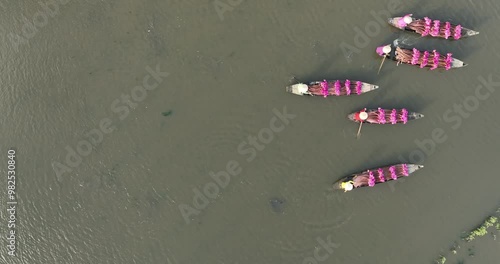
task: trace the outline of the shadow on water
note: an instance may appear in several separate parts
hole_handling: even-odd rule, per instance
[[[491,17],[482,16],[478,16],[473,13],[472,9],[463,7],[460,5],[451,5],[451,7],[448,3],[444,3],[439,7],[435,8],[429,11],[423,12],[413,13],[414,17],[421,18],[426,16],[432,19],[436,19],[442,21],[448,21],[454,24],[459,24],[467,28],[478,31],[477,29],[484,25],[488,21],[492,19]],[[479,22],[474,24],[468,22],[472,20]],[[421,10],[421,8],[417,8],[417,10]]]
[[[359,81],[376,85],[378,85],[377,78],[375,77],[370,77],[371,75],[369,71],[363,70],[364,71],[357,70],[356,72],[348,71],[350,72],[340,71],[337,73],[333,73],[331,72],[323,74],[319,73],[317,74],[311,74],[307,75],[303,78],[296,77],[295,81],[292,77],[291,82],[296,83],[297,81],[305,83],[315,81],[320,81],[324,79],[329,80],[345,80],[347,79],[353,81]]]
[[[363,171],[367,169],[379,167],[385,165],[387,162],[385,155],[380,155],[380,153],[389,153],[390,146],[383,145],[372,151],[370,155],[367,155],[372,158],[366,159],[358,159],[354,163],[355,165],[350,168],[345,174],[341,175],[335,175],[333,178],[334,182],[335,182],[349,175]]]
[[[312,70],[305,74],[295,75],[291,74],[294,76],[300,81],[303,82],[307,82],[320,80],[327,79],[340,79],[344,78],[339,76],[342,75],[331,69],[334,65],[335,61],[339,61],[338,56],[339,55],[334,55],[336,56],[330,56],[329,59],[325,60],[322,62]]]
[[[273,212],[279,214],[283,214],[285,209],[286,201],[286,200],[276,197],[274,197],[269,200],[269,201],[271,208]]]
[[[417,112],[421,113],[425,115],[424,111],[427,106],[431,105],[434,99],[425,98],[417,94],[414,95],[407,95],[405,98],[401,99],[398,98],[397,102],[389,102],[382,97],[382,99],[376,98],[369,103],[364,106],[368,109],[377,109],[378,107],[391,109],[392,108],[405,108],[410,111]],[[351,113],[360,110],[359,108],[352,108]]]

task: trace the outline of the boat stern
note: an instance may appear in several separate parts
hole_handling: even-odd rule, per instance
[[[335,182],[332,187],[333,187],[334,190],[342,190],[342,181],[337,181],[339,182]]]
[[[387,22],[391,25],[395,27],[397,27],[397,22],[400,18],[401,20],[401,17],[395,17],[391,18],[388,18]]]
[[[333,184],[333,189],[336,190],[341,190],[345,192],[352,191],[354,188],[353,182],[352,181],[348,181],[345,179],[343,179]]]
[[[358,113],[354,112],[356,113],[352,113],[347,116],[348,119],[355,122],[359,122],[356,120],[356,114]]]
[[[291,85],[286,87],[286,92],[287,92],[298,95],[310,95],[309,88],[307,84],[299,83],[297,84]]]
[[[404,29],[404,27],[400,27],[398,22],[402,20],[404,18],[402,17],[395,17],[391,18],[388,18],[388,23],[393,26],[400,29]]]
[[[400,29],[404,30],[408,24],[413,23],[412,14],[409,14],[402,17],[398,17],[388,18],[388,23],[393,26]]]

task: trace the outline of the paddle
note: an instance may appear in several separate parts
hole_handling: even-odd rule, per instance
[[[359,139],[360,133],[362,126],[363,122],[368,119],[368,113],[366,112],[366,108],[362,110],[359,114],[359,118],[358,120],[360,121],[360,125],[357,133],[357,139]]]
[[[362,127],[363,121],[361,121],[360,124],[357,134],[357,139],[359,139],[360,133]]]
[[[379,75],[380,71],[387,56],[387,55],[388,54],[384,55],[383,59],[379,68],[377,75]]]

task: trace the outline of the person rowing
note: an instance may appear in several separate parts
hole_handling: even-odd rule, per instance
[[[357,134],[357,138],[359,139],[361,129],[363,122],[367,120],[368,118],[368,113],[366,112],[366,108],[364,109],[358,113],[356,113],[356,117],[355,118],[360,121],[360,125]]]

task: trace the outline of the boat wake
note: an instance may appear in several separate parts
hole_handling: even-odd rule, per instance
[[[394,40],[393,43],[394,46],[398,46],[402,45],[409,46],[414,46],[418,41],[421,37],[401,37],[399,38]]]

